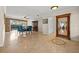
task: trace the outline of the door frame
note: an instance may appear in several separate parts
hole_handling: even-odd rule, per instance
[[[9,25],[8,23],[9,27],[9,30],[7,31],[5,29],[5,32],[9,32],[11,31],[11,27],[10,20],[20,21],[25,22],[26,22],[26,26],[28,21],[26,20],[19,19],[6,17],[5,20],[5,24],[7,19],[8,22],[9,20]],[[5,25],[7,25],[6,23]],[[6,27],[5,26],[5,28],[6,28]]]
[[[38,21],[32,21],[32,23],[33,25],[33,22],[37,22],[37,25],[38,23]],[[37,33],[38,31],[38,25],[37,26]],[[34,30],[33,29],[33,31],[34,31]]]
[[[70,17],[71,13],[67,13],[69,14],[64,14],[56,16],[56,37],[62,37],[66,38],[70,40]],[[59,34],[58,33],[58,22],[59,18],[65,18],[63,17],[67,17],[67,29],[68,27],[67,32],[67,36]]]

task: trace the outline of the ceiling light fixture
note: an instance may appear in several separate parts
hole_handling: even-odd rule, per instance
[[[52,5],[51,10],[55,10],[59,7],[57,6],[53,6]]]

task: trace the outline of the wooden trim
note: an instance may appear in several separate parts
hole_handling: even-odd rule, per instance
[[[10,20],[6,19],[5,20],[5,32],[10,32]]]
[[[67,17],[71,15],[71,13],[66,13],[68,14],[58,15],[57,14],[56,18],[60,18]]]
[[[69,14],[65,14],[56,16],[56,37],[63,37],[69,39],[70,39],[70,17],[71,13],[67,13]],[[58,34],[58,19],[61,18],[65,18],[63,17],[67,17],[67,21],[68,27],[67,32],[67,36]]]
[[[27,20],[18,19],[14,18],[7,18],[5,19],[11,20],[22,21],[27,22]]]

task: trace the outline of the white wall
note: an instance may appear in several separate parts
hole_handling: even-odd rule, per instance
[[[53,14],[53,18],[55,21],[56,23],[56,16],[59,15],[66,14],[67,13],[71,13],[70,22],[70,36],[71,38],[79,36],[79,8],[71,8],[67,9],[59,11],[55,11]],[[53,25],[56,26],[56,24]],[[56,28],[53,29],[56,30]]]
[[[42,33],[44,34],[48,34],[48,24],[43,24],[42,27]]]
[[[4,44],[5,35],[5,31],[4,18],[4,7],[0,7],[0,46],[1,48]]]
[[[53,28],[54,30],[54,24],[53,26],[54,22],[52,17],[48,17],[48,24],[43,24],[43,19],[40,19],[38,23],[39,32],[42,32],[44,34],[50,34],[54,32]]]
[[[42,32],[42,25],[43,27],[42,19],[39,19],[38,22],[38,31],[41,32]]]
[[[48,33],[50,34],[54,32],[54,22],[53,17],[49,17],[48,20]]]

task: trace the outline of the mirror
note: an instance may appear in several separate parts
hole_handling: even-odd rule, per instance
[[[70,39],[70,13],[68,14],[60,15],[56,16],[56,36],[59,37],[64,37],[68,39]]]

